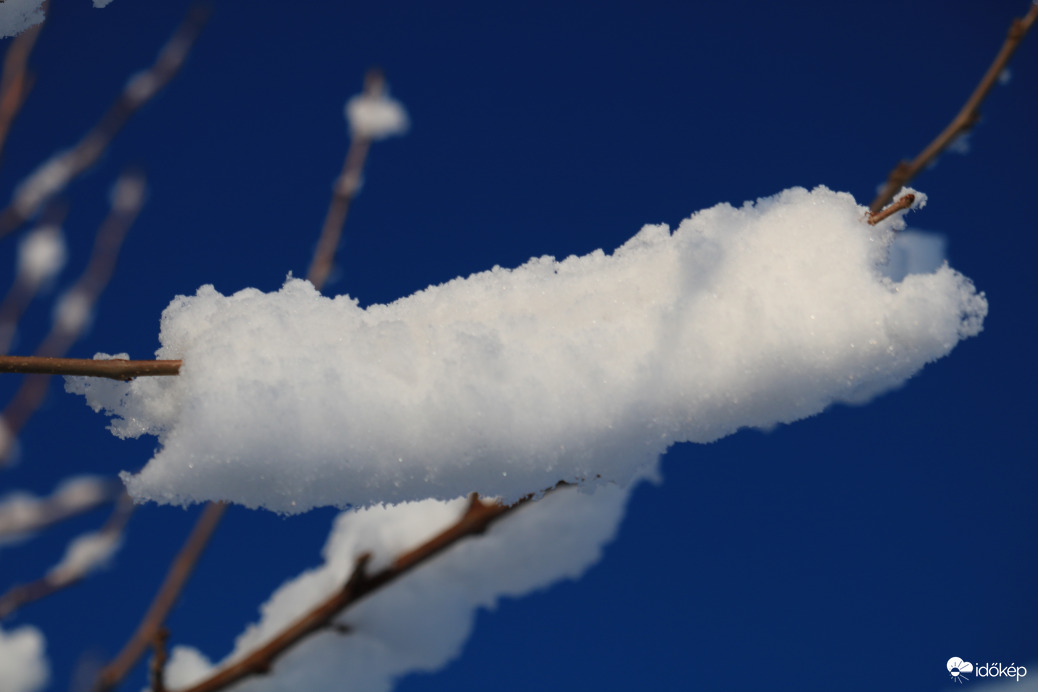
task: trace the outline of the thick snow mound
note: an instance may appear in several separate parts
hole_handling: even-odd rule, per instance
[[[884,265],[901,213],[874,227],[863,222],[865,211],[850,195],[821,188],[795,188],[738,208],[723,204],[692,215],[672,233],[666,225],[649,225],[610,255],[601,251],[560,261],[540,256],[513,270],[497,268],[426,289],[393,303],[362,308],[350,297],[324,298],[307,282],[290,279],[276,294],[247,289],[227,297],[205,285],[193,296],[177,297],[163,313],[158,357],[184,359],[179,378],[140,378],[127,384],[70,378],[69,388],[117,417],[111,428],[117,436],[157,435],[162,446],[141,473],[123,475],[134,498],[169,504],[224,500],[281,512],[300,512],[319,505],[360,506],[434,498],[446,500],[474,492],[510,501],[565,481],[627,482],[647,469],[673,442],[710,442],[746,426],[766,428],[816,414],[834,402],[862,402],[895,387],[981,328],[988,304],[967,279],[944,264],[930,274],[909,274],[898,283],[884,275]]]

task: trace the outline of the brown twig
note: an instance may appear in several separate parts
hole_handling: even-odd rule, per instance
[[[184,553],[202,532],[207,538],[217,526],[225,508],[224,503],[209,503],[195,527],[182,552],[174,562],[159,595],[133,637],[116,659],[102,670],[94,687],[94,692],[109,690],[122,680],[143,653],[150,638],[161,624],[198,557],[204,544],[199,545],[191,562],[187,563],[183,558]],[[338,180],[308,274],[308,278],[319,291],[326,281],[340,240],[348,209],[357,188],[370,145],[370,138],[357,137],[352,140],[345,160],[343,170]],[[130,376],[177,375],[182,361],[135,361],[145,367]],[[380,71],[370,70],[365,79],[365,95],[376,96],[382,93],[384,81]],[[163,372],[151,370],[157,363],[167,363]],[[168,586],[175,573],[180,577],[177,586]],[[168,603],[164,610],[158,609],[156,605],[161,600]],[[110,376],[94,372],[87,375]],[[116,361],[89,361],[111,363]]]
[[[355,133],[351,140],[340,175],[337,179],[318,243],[307,275],[308,279],[318,290],[322,289],[330,273],[341,238],[343,227],[352,201],[359,186],[364,166],[372,140],[366,136]],[[364,95],[371,97],[381,96],[384,90],[384,76],[379,69],[370,69],[365,78]]]
[[[911,207],[915,200],[915,195],[910,193],[904,195],[878,212],[869,211],[866,222],[870,225],[875,225],[897,212]]]
[[[88,265],[78,280],[59,300],[52,328],[32,357],[16,356],[0,356],[0,372],[38,372],[26,378],[12,400],[0,415],[0,421],[6,429],[6,441],[13,439],[39,407],[46,395],[51,374],[81,374],[80,370],[114,373],[126,368],[129,361],[96,361],[85,359],[59,359],[80,336],[86,327],[94,305],[108,283],[117,260],[125,235],[137,216],[143,203],[145,184],[143,174],[133,169],[123,173],[114,185],[111,211],[99,229]],[[0,466],[9,459],[9,448],[0,447]],[[151,364],[147,367],[160,369],[171,367]],[[98,367],[96,363],[113,363]],[[125,380],[125,374],[115,378]],[[55,367],[64,371],[55,373]]]
[[[953,141],[970,130],[980,119],[980,106],[1002,73],[1021,41],[1038,17],[1038,4],[1033,3],[1025,18],[1013,19],[1007,37],[998,54],[976,88],[960,111],[946,128],[918,155],[911,161],[901,161],[890,173],[887,181],[870,206],[871,212],[878,212],[893,199],[897,192],[943,152]]]
[[[27,69],[28,59],[43,26],[42,22],[19,34],[11,43],[5,55],[2,76],[0,80],[0,160],[12,124],[25,101],[34,81],[34,77]],[[41,9],[46,14],[50,2],[44,2]]]
[[[0,597],[0,619],[4,618],[28,603],[39,600],[79,582],[97,566],[88,563],[81,565],[73,565],[69,567],[56,567],[43,577],[33,582],[14,586]],[[98,533],[108,540],[118,540],[133,510],[133,501],[124,492],[109,519]]]
[[[154,655],[150,665],[150,670],[151,692],[166,692],[164,671],[168,656],[166,645],[169,635],[169,630],[162,626],[155,634],[153,638],[152,645],[154,651]]]
[[[45,202],[59,192],[97,160],[130,117],[172,79],[179,70],[208,18],[209,10],[202,6],[195,6],[160,52],[156,62],[147,70],[136,75],[129,80],[118,98],[101,119],[74,147],[58,154],[42,164],[19,186],[7,208],[0,212],[0,237],[8,234],[34,215]]]
[[[387,567],[372,575],[368,575],[365,568],[371,557],[368,552],[358,557],[352,573],[342,588],[287,627],[265,645],[208,678],[178,692],[214,692],[225,689],[246,678],[267,673],[278,658],[310,635],[334,626],[333,619],[347,608],[366,596],[386,586],[447,549],[466,537],[482,534],[492,524],[531,500],[529,496],[510,506],[484,502],[473,494],[467,509],[456,522],[416,548],[400,555]]]
[[[144,376],[174,376],[179,374],[181,360],[124,360],[120,359],[102,360],[30,356],[0,356],[0,373],[27,373],[97,377],[125,381]]]
[[[94,692],[110,691],[126,676],[150,645],[187,581],[226,508],[225,503],[208,503],[187,540],[173,561],[164,581],[133,635],[116,657],[100,671],[93,687]]]

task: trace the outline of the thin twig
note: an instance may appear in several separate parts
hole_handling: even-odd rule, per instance
[[[341,173],[336,182],[318,243],[307,276],[308,280],[320,291],[323,287],[330,273],[340,241],[344,224],[352,201],[359,187],[365,162],[372,140],[367,136],[354,134],[347,152]],[[364,95],[370,97],[380,97],[384,90],[384,76],[379,69],[370,69],[365,78]]]
[[[1013,19],[1007,37],[995,59],[976,88],[960,111],[946,128],[918,155],[911,161],[901,161],[891,172],[886,183],[869,207],[873,213],[878,212],[895,197],[898,191],[912,180],[915,176],[935,159],[956,139],[970,130],[980,119],[980,106],[999,78],[1021,41],[1038,17],[1038,4],[1033,3],[1025,18]]]
[[[165,679],[165,668],[168,658],[168,654],[166,646],[169,635],[169,630],[162,626],[155,634],[152,643],[154,654],[150,667],[151,692],[166,692]]]
[[[400,555],[387,567],[372,575],[368,575],[365,568],[370,560],[370,553],[363,554],[357,558],[353,572],[341,589],[288,626],[266,644],[228,667],[218,671],[210,677],[178,692],[215,692],[225,689],[246,678],[267,673],[277,659],[310,635],[333,627],[333,619],[350,606],[374,592],[386,586],[467,537],[482,534],[490,525],[531,500],[529,496],[510,506],[485,502],[473,494],[468,508],[456,522],[416,548]]]
[[[100,671],[93,687],[94,692],[109,691],[121,682],[148,648],[186,583],[226,508],[225,503],[208,503],[187,540],[172,563],[164,581],[133,635],[116,657]]]
[[[11,43],[5,55],[2,76],[0,80],[0,160],[12,125],[26,99],[34,81],[34,76],[27,69],[28,59],[43,26],[42,22],[19,34]],[[44,2],[41,9],[45,15],[50,2]]]
[[[32,356],[0,356],[0,373],[17,373],[97,377],[125,381],[144,376],[178,376],[182,360],[124,360],[120,359],[102,360]]]
[[[878,212],[874,212],[870,211],[867,216],[867,223],[870,225],[875,225],[897,212],[911,207],[915,200],[915,195],[910,193],[904,195]]]
[[[42,164],[19,186],[7,208],[0,212],[0,237],[8,234],[34,215],[45,202],[63,189],[76,177],[96,162],[129,118],[147,102],[177,74],[208,18],[209,10],[200,5],[192,8],[183,22],[163,48],[151,68],[132,77],[127,83],[119,97],[101,119],[73,148],[60,153]]]

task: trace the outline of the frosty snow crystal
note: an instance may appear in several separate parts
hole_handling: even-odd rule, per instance
[[[163,314],[158,357],[184,359],[178,378],[141,378],[126,384],[71,377],[68,387],[117,417],[110,428],[120,437],[156,434],[162,446],[142,472],[123,476],[135,499],[180,504],[220,499],[291,514],[324,505],[359,507],[431,498],[447,500],[474,492],[511,502],[564,481],[626,482],[654,467],[656,458],[676,441],[709,442],[747,426],[766,428],[816,414],[834,402],[860,402],[891,389],[980,329],[988,306],[969,280],[947,266],[893,282],[881,270],[900,215],[871,227],[850,195],[821,188],[795,188],[738,208],[724,204],[696,213],[672,232],[664,225],[649,225],[609,256],[600,250],[581,257],[532,259],[518,269],[494,269],[426,289],[387,305],[360,306],[350,297],[324,298],[307,282],[290,278],[280,291],[267,294],[251,288],[225,297],[209,286],[175,299]]]

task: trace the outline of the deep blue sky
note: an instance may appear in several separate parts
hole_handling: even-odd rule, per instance
[[[83,265],[113,177],[127,161],[146,166],[151,193],[89,334],[71,355],[124,351],[146,358],[156,349],[159,313],[174,296],[210,282],[225,294],[247,286],[275,290],[289,273],[304,274],[347,143],[341,105],[360,88],[365,68],[379,64],[413,119],[409,135],[375,145],[329,291],[383,303],[448,278],[545,254],[561,256],[617,246],[647,222],[676,224],[696,209],[821,183],[868,201],[893,164],[923,147],[956,112],[1000,46],[1011,19],[1029,9],[1026,0],[878,2],[865,3],[370,3],[221,3],[181,75],[134,119],[97,167],[69,189],[70,282]],[[947,658],[1038,664],[1038,624],[1034,334],[1038,88],[1038,36],[1030,36],[1014,59],[1011,82],[993,91],[967,156],[948,155],[913,184],[931,196],[912,224],[947,234],[951,262],[986,291],[992,308],[984,332],[892,394],[862,408],[841,407],[772,433],[745,432],[708,446],[680,445],[663,459],[664,483],[637,489],[617,540],[587,577],[484,613],[462,657],[439,674],[411,677],[401,690],[528,689],[654,689],[943,690]],[[86,0],[56,0],[33,60],[38,82],[10,138],[0,173],[2,195],[39,161],[73,142],[99,117],[131,73],[148,65],[183,13],[185,1],[118,0],[98,11]],[[332,511],[288,519],[232,508],[170,622],[174,642],[191,642],[219,659],[273,588],[318,560]],[[25,609],[4,627],[30,622],[46,632],[57,690],[66,690],[77,662],[109,658],[133,629],[197,512],[148,505],[137,511],[114,567],[70,591]],[[105,422],[54,382],[51,398],[23,435],[23,463],[0,480],[0,487],[47,493],[68,474],[136,469],[151,456],[153,439],[122,443],[104,431]],[[100,511],[0,556],[0,587],[33,577],[58,560],[68,537],[104,521]],[[40,302],[17,351],[29,352],[44,329],[49,308]]]

